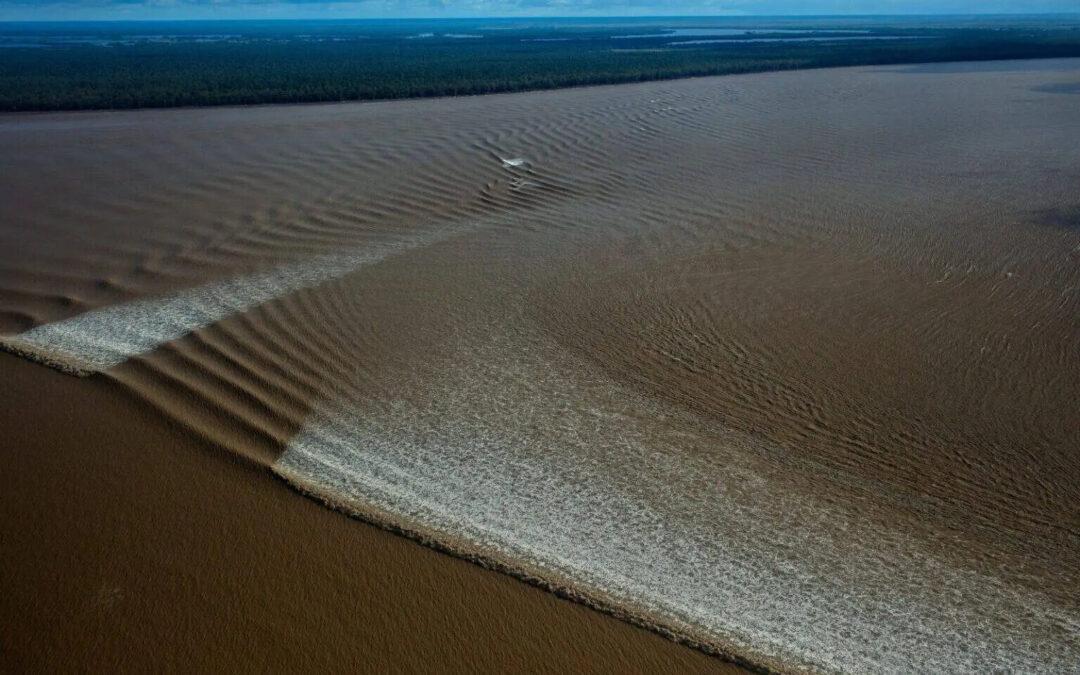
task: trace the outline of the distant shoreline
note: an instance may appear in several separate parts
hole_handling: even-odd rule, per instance
[[[271,107],[299,107],[358,104],[372,104],[408,101],[432,101],[442,99],[463,99],[487,96],[502,96],[520,94],[539,94],[597,87],[609,87],[657,82],[749,75],[876,66],[925,66],[947,64],[976,64],[992,62],[1050,61],[1054,60],[1080,58],[1079,53],[1078,56],[988,59],[980,60],[973,59],[950,61],[932,61],[874,64],[856,64],[845,66],[822,66],[698,75],[692,75],[644,80],[593,83],[536,89],[512,90],[478,94],[440,95],[391,98],[265,102],[163,106],[155,107],[52,109],[28,110],[0,110],[0,121],[19,117],[58,114],[189,111],[199,110],[252,109]],[[0,351],[12,351],[0,348]]]
[[[1080,15],[1037,17],[871,17],[716,19],[702,18],[497,20],[493,19],[383,22],[256,21],[0,23],[0,112],[146,109],[395,100],[535,91],[725,75],[838,67],[1080,57]],[[861,39],[849,38],[856,28]]]

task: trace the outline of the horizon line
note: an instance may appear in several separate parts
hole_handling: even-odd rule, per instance
[[[1080,10],[1056,12],[1027,12],[907,13],[843,13],[821,14],[637,14],[615,15],[604,14],[588,15],[534,15],[446,16],[418,17],[412,16],[390,17],[318,17],[264,18],[260,17],[244,18],[149,18],[95,19],[91,18],[71,19],[0,19],[0,24],[67,23],[155,23],[214,22],[231,23],[252,22],[281,23],[307,21],[322,21],[330,23],[341,23],[355,21],[386,22],[403,22],[476,20],[480,21],[503,20],[570,20],[593,19],[713,19],[737,20],[756,19],[869,18],[906,18],[931,17],[935,18],[1004,17],[1080,17]]]

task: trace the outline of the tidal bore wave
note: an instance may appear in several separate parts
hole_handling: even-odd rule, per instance
[[[289,482],[340,509],[504,569],[717,652],[774,669],[932,671],[944,664],[957,671],[1068,670],[1076,666],[1076,651],[1077,617],[1039,594],[1010,588],[989,576],[955,570],[921,553],[917,543],[826,503],[796,496],[762,475],[747,458],[757,454],[744,437],[717,429],[699,428],[676,411],[658,407],[602,381],[574,382],[583,364],[545,362],[537,358],[502,362],[499,354],[536,354],[536,345],[509,350],[466,349],[469,376],[432,384],[424,400],[344,403],[320,409],[272,468]]]
[[[0,129],[0,347],[73,374],[106,378],[192,434],[274,473],[325,503],[697,646],[769,669],[853,672],[1076,672],[1080,663],[1080,412],[1080,242],[1066,215],[1078,209],[1080,113],[1055,87],[1074,80],[1080,62],[1065,60],[1030,69],[868,68],[716,78],[517,95],[368,104],[6,117]]]

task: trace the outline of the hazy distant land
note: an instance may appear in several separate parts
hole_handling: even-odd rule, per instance
[[[662,18],[283,21],[24,23],[0,23],[0,111],[123,108],[359,100],[477,94],[751,72],[855,65],[1080,56],[1080,15],[1047,16],[784,18]]]

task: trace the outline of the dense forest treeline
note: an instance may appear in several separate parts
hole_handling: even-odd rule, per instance
[[[755,26],[753,35],[729,35],[699,45],[655,26],[590,24],[485,26],[460,22],[425,31],[426,25],[357,23],[346,26],[239,24],[231,27],[188,25],[181,30],[143,27],[137,33],[110,23],[73,32],[70,24],[0,25],[0,111],[61,110],[357,100],[475,94],[798,68],[949,61],[1080,56],[1080,22],[1049,20],[998,25],[919,24],[910,22],[858,24],[848,21],[832,26],[822,21]],[[806,30],[802,42],[774,30]]]

